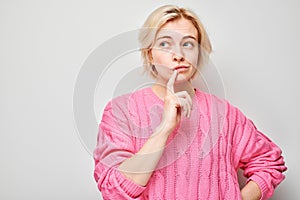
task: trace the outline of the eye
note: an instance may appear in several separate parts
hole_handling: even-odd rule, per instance
[[[194,43],[190,42],[184,42],[183,45],[183,47],[189,48],[193,48],[194,47]]]
[[[171,43],[164,41],[160,43],[159,42],[159,46],[163,48],[167,48],[171,45],[169,44]]]

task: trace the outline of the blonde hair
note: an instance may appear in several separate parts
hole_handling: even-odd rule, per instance
[[[199,69],[205,61],[206,57],[211,53],[212,49],[211,44],[203,25],[197,15],[192,11],[187,9],[172,5],[166,5],[158,8],[151,13],[146,20],[141,29],[139,33],[139,41],[141,45],[141,54],[146,72],[149,72],[151,76],[155,78],[157,74],[152,64],[150,59],[151,47],[156,37],[157,33],[161,28],[163,26],[168,22],[177,20],[183,18],[191,21],[197,30],[199,47],[198,64],[197,68]]]

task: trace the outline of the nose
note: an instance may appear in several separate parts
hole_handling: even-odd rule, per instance
[[[183,55],[180,50],[178,51],[173,52],[172,58],[173,56],[173,61],[180,62],[181,62],[185,60]]]
[[[179,62],[183,62],[184,61],[184,57],[181,55],[174,54],[173,57],[173,61]]]

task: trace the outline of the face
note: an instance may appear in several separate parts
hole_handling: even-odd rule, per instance
[[[174,70],[178,70],[178,75],[176,81],[178,83],[185,81],[190,81],[190,80],[196,71],[196,68],[198,60],[198,51],[199,53],[197,37],[198,39],[197,30],[192,23],[193,22],[183,18],[178,20],[169,22],[164,25],[158,32],[150,53],[151,62],[155,65],[156,71],[158,72],[157,77],[157,81],[162,83],[166,83],[168,81]]]

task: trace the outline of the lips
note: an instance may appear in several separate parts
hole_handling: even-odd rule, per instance
[[[176,70],[184,70],[188,68],[188,66],[177,66],[173,69]]]

